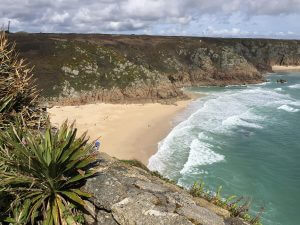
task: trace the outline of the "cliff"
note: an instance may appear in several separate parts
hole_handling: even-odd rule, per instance
[[[187,225],[199,224],[204,225],[250,225],[238,217],[233,217],[230,212],[211,203],[201,198],[191,196],[187,191],[173,184],[166,182],[158,177],[151,175],[149,171],[133,166],[124,163],[112,158],[104,153],[101,153],[98,162],[98,175],[88,180],[84,188],[87,191],[93,194],[92,202],[87,202],[87,213],[85,217],[87,224],[110,225],[136,225],[140,224],[147,225],[172,225],[174,224]]]
[[[21,56],[28,59],[35,66],[34,73],[36,77],[38,86],[42,91],[42,96],[49,98],[55,98],[70,97],[68,104],[91,102],[96,101],[117,102],[143,100],[152,101],[182,98],[186,97],[179,88],[186,86],[211,85],[241,84],[256,83],[264,80],[263,73],[272,72],[271,65],[300,65],[300,41],[288,40],[242,39],[203,38],[191,37],[169,37],[125,35],[75,34],[10,34],[9,39],[16,42]]]

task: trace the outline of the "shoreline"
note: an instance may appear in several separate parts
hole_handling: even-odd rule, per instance
[[[135,159],[140,161],[147,166],[149,158],[157,152],[159,142],[168,135],[172,128],[172,122],[175,116],[186,108],[194,99],[204,96],[198,93],[197,96],[193,96],[188,100],[177,101],[176,104],[168,105],[157,103],[133,104],[115,104],[99,103],[75,106],[54,106],[48,110],[50,117],[51,123],[57,126],[61,125],[67,118],[69,122],[76,120],[76,126],[79,135],[88,130],[89,141],[93,141],[101,136],[100,140],[101,144],[100,150],[116,158],[128,160]]]
[[[296,71],[300,71],[300,66],[287,66],[273,65],[272,68],[273,71],[276,72],[289,72]]]

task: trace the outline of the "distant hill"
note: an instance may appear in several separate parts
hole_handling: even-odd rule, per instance
[[[78,34],[20,34],[9,34],[9,39],[15,41],[22,57],[26,58],[35,67],[34,72],[37,79],[38,86],[42,91],[43,97],[71,97],[75,101],[106,101],[113,102],[143,100],[161,100],[183,98],[184,94],[180,91],[180,87],[195,85],[219,85],[256,83],[264,80],[263,74],[272,71],[271,66],[276,64],[281,65],[300,65],[300,41],[288,40],[244,39],[203,38],[195,37],[174,37],[126,35]],[[83,96],[88,96],[85,100]]]

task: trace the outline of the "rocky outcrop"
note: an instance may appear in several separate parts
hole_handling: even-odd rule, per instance
[[[111,35],[57,34],[10,34],[9,38],[16,42],[21,55],[26,58],[34,65],[38,85],[42,91],[43,96],[49,98],[54,97],[58,100],[69,98],[69,103],[77,103],[97,101],[118,102],[142,100],[155,101],[160,100],[184,98],[184,93],[179,89],[184,86],[217,85],[255,83],[264,81],[263,74],[272,71],[271,65],[300,65],[300,41],[288,40],[242,39],[201,38],[191,37],[171,37]]]
[[[157,177],[152,175],[147,171],[143,169],[125,164],[113,158],[104,153],[100,153],[98,163],[99,163],[97,176],[89,179],[84,187],[85,190],[93,194],[93,198],[87,204],[87,211],[91,213],[85,215],[86,220],[89,224],[108,225],[172,225],[176,224],[181,225],[190,225],[194,224],[209,225],[247,225],[247,223],[238,218],[231,218],[229,212],[212,204],[201,198],[194,198],[183,189],[173,184],[164,181]]]

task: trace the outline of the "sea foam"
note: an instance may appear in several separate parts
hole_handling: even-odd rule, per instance
[[[296,89],[300,89],[300,84],[296,84],[288,86],[289,88]]]
[[[262,129],[264,126],[264,121],[268,120],[265,114],[260,114],[260,110],[268,108],[272,111],[277,108],[285,110],[298,110],[288,106],[298,103],[288,95],[282,92],[278,92],[259,86],[253,86],[243,89],[227,89],[223,92],[210,92],[209,96],[197,101],[193,107],[194,111],[188,118],[177,125],[164,140],[159,143],[158,152],[150,158],[148,166],[149,170],[155,170],[170,178],[178,179],[195,171],[201,171],[201,167],[220,162],[225,160],[225,156],[222,153],[222,144],[219,138],[214,138],[214,135],[228,136],[235,135],[235,132],[253,133],[255,129]]]
[[[258,118],[262,118],[257,116],[256,116],[249,113],[244,113],[246,114],[236,115],[226,118],[223,122],[222,120],[222,124],[226,130],[226,128],[228,128],[232,127],[236,127],[240,126],[252,128],[262,128],[262,126],[257,124],[256,124],[254,120],[258,121]],[[248,119],[251,120],[251,118],[253,122],[249,122],[245,121]],[[249,116],[246,116],[247,115]]]
[[[283,110],[284,110],[288,112],[298,112],[299,110],[300,109],[296,109],[287,105],[283,105],[277,108]]]
[[[216,153],[209,148],[213,147],[213,146],[200,140],[196,139],[194,139],[191,144],[190,146],[190,150],[188,160],[181,171],[180,170],[180,174],[191,173],[194,166],[205,165],[207,165],[224,160],[225,156]]]

